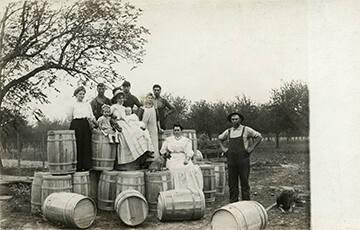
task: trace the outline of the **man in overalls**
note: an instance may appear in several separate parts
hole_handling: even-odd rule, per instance
[[[219,135],[220,145],[221,149],[225,152],[227,158],[228,168],[228,176],[230,199],[230,203],[237,202],[239,199],[239,179],[240,177],[241,189],[241,196],[242,200],[250,200],[250,188],[249,184],[250,162],[250,155],[256,146],[261,142],[262,138],[261,134],[253,129],[249,127],[245,126],[241,124],[245,117],[239,113],[235,112],[228,115],[227,119],[232,123],[232,127],[226,130],[221,134]],[[229,142],[228,149],[224,145],[225,140]],[[252,143],[249,139],[253,139]]]

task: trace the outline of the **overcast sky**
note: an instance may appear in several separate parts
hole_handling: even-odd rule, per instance
[[[296,80],[307,81],[307,14],[306,1],[290,0],[285,1],[281,0],[252,1],[244,0],[202,0],[186,1],[164,0],[151,1],[145,0],[136,0],[130,2],[143,10],[143,15],[138,22],[150,30],[151,34],[146,45],[147,54],[142,65],[131,71],[129,65],[119,64],[119,73],[123,74],[132,84],[132,93],[138,97],[150,92],[154,82],[162,85],[163,91],[178,96],[184,96],[193,101],[204,99],[210,101],[227,101],[243,94],[260,103],[268,101],[272,88],[279,88],[283,81]],[[63,116],[64,106],[71,100],[72,88],[64,86],[61,94],[49,93],[52,104],[40,106],[48,117],[58,118]],[[95,96],[95,90],[87,93],[87,100]]]

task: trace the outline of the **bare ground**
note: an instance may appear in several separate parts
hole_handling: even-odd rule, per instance
[[[298,151],[290,146],[288,149],[295,151],[288,151],[274,150],[270,151],[266,148],[259,148],[257,152],[253,153],[251,160],[252,166],[250,178],[251,186],[252,199],[261,203],[266,208],[276,201],[276,196],[280,193],[282,186],[290,186],[295,188],[302,196],[305,203],[296,205],[293,213],[282,214],[277,208],[268,211],[268,225],[266,229],[280,230],[285,229],[310,229],[310,199],[309,176],[309,155],[307,151]],[[10,189],[14,198],[8,201],[0,201],[1,208],[0,229],[66,229],[65,227],[51,224],[41,217],[30,214],[30,185],[25,183],[16,183]],[[145,222],[136,228],[139,229],[181,230],[190,229],[211,229],[211,214],[218,208],[228,203],[228,193],[227,190],[225,196],[217,198],[216,202],[210,207],[206,208],[205,216],[202,219],[194,221],[172,222],[165,223],[158,221],[154,214],[150,214]],[[99,211],[94,223],[89,229],[135,229],[124,226],[114,212]],[[20,173],[23,175],[31,176],[34,172],[29,169]],[[13,173],[9,168],[8,173]]]

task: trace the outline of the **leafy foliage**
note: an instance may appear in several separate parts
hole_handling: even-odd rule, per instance
[[[77,79],[82,82],[89,82],[93,84],[99,81],[103,81],[112,84],[124,78],[114,70],[114,65],[122,60],[133,63],[135,65],[142,63],[145,52],[144,47],[146,41],[145,36],[150,33],[146,28],[137,25],[138,17],[142,15],[142,10],[122,1],[112,0],[85,0],[77,1],[71,5],[50,4],[50,1],[36,0],[9,4],[6,9],[0,25],[1,32],[0,37],[1,46],[0,51],[0,107],[13,108],[18,111],[23,111],[30,108],[23,106],[33,100],[43,103],[48,103],[48,98],[44,91],[47,87],[59,91],[54,86],[55,81]]]
[[[309,94],[307,85],[301,82],[295,81],[285,82],[279,89],[275,89],[272,91],[272,95],[270,99],[270,111],[271,117],[273,121],[272,126],[275,133],[284,132],[289,135],[295,134],[299,134],[308,135],[309,125]]]

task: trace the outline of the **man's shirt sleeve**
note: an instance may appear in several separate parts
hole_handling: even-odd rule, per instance
[[[226,140],[228,137],[228,130],[226,130],[218,136],[218,139],[221,140]]]

